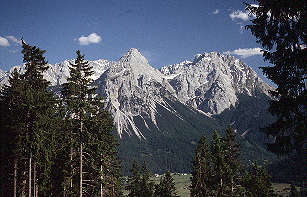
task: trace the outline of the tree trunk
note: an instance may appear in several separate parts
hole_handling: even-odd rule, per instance
[[[82,156],[83,152],[83,145],[81,141],[80,148],[80,197],[82,197],[82,185],[83,179],[82,172],[83,174],[82,170],[83,172],[82,166],[83,160]]]
[[[231,196],[233,196],[234,190],[234,188],[233,177],[231,177]]]
[[[31,151],[30,153],[29,162],[29,184],[28,182],[29,187],[28,190],[29,188],[28,193],[28,197],[31,197],[31,189],[32,191],[31,184],[32,180],[31,179],[31,173],[32,175],[31,169],[32,155]]]
[[[17,158],[15,158],[14,161],[14,197],[18,196],[17,195]]]
[[[81,120],[80,127],[80,197],[82,197],[82,191],[83,187],[82,189],[83,175],[83,168],[82,170],[83,162],[83,150],[82,135],[82,127],[83,125]]]
[[[73,159],[73,149],[71,146],[70,153],[70,165],[71,169],[70,180],[70,189],[72,189],[73,185],[72,178],[73,180],[73,163],[72,165]]]
[[[23,175],[22,179],[23,177],[22,186],[22,195],[20,196],[25,197],[26,193],[25,195],[26,191],[26,177],[25,179],[26,175],[26,171],[23,171]],[[25,168],[26,166],[26,162],[24,166]]]
[[[103,193],[102,188],[103,190],[102,184],[101,182],[100,187],[100,197],[103,197]],[[102,164],[101,166],[101,173],[102,171]],[[101,174],[101,181],[103,177]]]
[[[36,167],[36,163],[34,160],[33,167],[33,172],[34,170],[33,175],[33,183],[34,195],[32,196],[37,197],[37,187],[36,183],[37,173]]]
[[[223,192],[223,188],[222,190],[223,186],[223,181],[221,177],[220,180],[220,193],[222,196]]]

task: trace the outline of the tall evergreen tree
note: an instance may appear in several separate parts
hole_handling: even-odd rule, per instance
[[[229,195],[232,196],[240,196],[239,188],[237,187],[238,181],[240,177],[240,146],[236,141],[235,143],[236,135],[235,130],[228,126],[225,131],[225,136],[223,140],[224,141],[225,151],[225,158],[226,166],[225,171],[226,169],[225,178],[225,182],[229,187]]]
[[[51,123],[52,117],[55,107],[55,99],[52,93],[48,91],[49,83],[43,78],[43,74],[48,68],[47,63],[43,55],[45,51],[41,50],[37,47],[28,45],[23,40],[22,45],[23,49],[22,52],[24,56],[23,60],[25,64],[25,72],[19,75],[15,70],[10,81],[10,85],[5,87],[1,93],[1,102],[10,102],[10,104],[3,108],[7,113],[7,118],[5,121],[6,128],[5,132],[10,132],[14,137],[12,142],[14,149],[13,155],[14,159],[14,191],[14,195],[31,196],[36,196],[39,192],[43,197],[47,191],[51,191],[50,176],[51,176],[50,169],[52,165],[52,157],[54,150],[51,142],[53,136]]]
[[[77,50],[77,57],[74,63],[71,63],[70,72],[70,76],[67,80],[67,83],[63,84],[63,88],[62,92],[63,98],[67,107],[70,120],[73,126],[72,128],[73,130],[71,134],[71,144],[78,147],[72,147],[74,153],[78,153],[79,157],[78,166],[73,167],[78,168],[79,172],[78,174],[79,176],[78,183],[74,183],[73,186],[78,185],[78,191],[76,191],[76,186],[74,193],[78,192],[79,196],[82,197],[83,193],[83,184],[84,186],[83,177],[83,159],[84,155],[83,151],[84,147],[84,142],[87,130],[84,128],[84,124],[87,120],[89,111],[91,106],[90,101],[95,93],[95,88],[91,88],[88,86],[92,83],[92,79],[89,77],[93,74],[92,67],[88,63],[88,62],[84,60],[84,56]],[[71,173],[75,170],[71,169]]]
[[[18,177],[17,173],[18,161],[21,157],[22,142],[21,131],[17,126],[20,121],[20,117],[19,104],[22,103],[22,98],[21,93],[23,84],[18,71],[15,68],[13,72],[9,78],[9,85],[5,85],[1,90],[0,99],[0,136],[0,167],[1,171],[0,190],[1,191],[0,195],[3,196],[7,195],[17,197],[17,182]],[[11,176],[12,173],[14,177]]]
[[[272,185],[270,181],[270,177],[267,173],[264,167],[260,166],[256,164],[252,164],[251,168],[248,173],[244,176],[242,181],[241,182],[242,186],[247,190],[247,196],[256,197],[272,197],[277,196],[274,192]]]
[[[157,197],[178,197],[177,192],[176,194],[176,189],[174,180],[169,171],[167,171],[164,176],[160,179],[160,183],[156,185],[155,184],[155,189],[154,196]]]
[[[67,195],[73,195],[77,194],[81,197],[82,195],[91,196],[95,196],[100,194],[100,196],[121,196],[120,175],[120,165],[117,156],[117,150],[118,144],[112,133],[113,129],[113,120],[110,114],[105,111],[102,99],[96,95],[96,88],[91,86],[93,81],[91,77],[93,73],[92,68],[78,50],[77,53],[77,58],[70,66],[70,76],[67,80],[67,83],[63,84],[62,94],[65,105],[67,109],[66,118],[66,122],[70,131],[67,139],[70,145],[70,157],[66,163],[65,168],[66,168],[65,189]]]
[[[147,167],[147,164],[145,160],[141,168],[141,179],[140,184],[141,192],[141,196],[146,197],[152,197],[154,192],[154,184],[152,180],[151,179],[151,173]]]
[[[267,134],[272,136],[276,139],[268,144],[268,149],[273,152],[279,154],[286,154],[290,152],[294,149],[300,152],[304,152],[304,144],[306,144],[307,118],[307,68],[307,36],[307,2],[300,0],[276,0],[272,1],[258,0],[259,6],[248,5],[247,9],[256,17],[250,21],[253,23],[247,27],[257,39],[257,42],[261,44],[264,49],[263,55],[265,60],[270,62],[274,66],[263,67],[261,68],[264,74],[277,85],[277,88],[270,92],[274,98],[271,102],[269,109],[270,112],[277,117],[276,121],[264,129]]]
[[[128,184],[126,188],[127,192],[128,190],[129,192],[128,196],[131,197],[141,197],[140,190],[141,192],[141,185],[140,187],[141,180],[141,176],[139,170],[138,164],[136,160],[134,160],[132,166],[132,167],[130,171],[131,175],[129,176],[128,177]]]
[[[222,137],[216,132],[218,131],[214,131],[214,132],[211,143],[211,152],[212,158],[213,172],[212,185],[216,187],[214,188],[213,189],[214,195],[221,196],[221,197],[226,195],[227,193],[226,175],[227,173],[227,164],[225,158],[225,145],[224,145]]]
[[[306,161],[307,123],[307,50],[307,1],[297,0],[275,0],[271,1],[261,0],[257,0],[259,6],[248,5],[247,10],[256,17],[251,20],[251,24],[246,27],[257,38],[257,42],[261,44],[264,49],[263,58],[274,66],[261,67],[265,76],[266,76],[278,86],[270,92],[273,98],[270,102],[269,112],[276,117],[277,120],[262,130],[272,139],[267,144],[268,150],[279,155],[283,155],[295,152],[301,159],[300,169],[298,169],[297,175],[302,182],[304,188],[306,188],[305,182],[307,175]]]
[[[211,181],[210,183],[212,176],[212,168],[211,155],[208,144],[207,144],[205,136],[202,136],[199,141],[196,149],[195,152],[192,164],[192,173],[190,191],[190,196],[192,197],[209,196],[211,189],[212,191],[211,185],[212,187]]]
[[[24,41],[22,43],[25,66],[25,73],[20,76],[24,81],[24,103],[22,103],[25,121],[23,126],[25,131],[26,139],[25,144],[25,152],[28,156],[28,164],[29,168],[28,175],[29,180],[28,183],[28,195],[31,196],[30,191],[34,189],[34,194],[40,193],[44,195],[52,191],[50,182],[52,159],[52,154],[54,153],[53,144],[55,143],[52,136],[54,131],[51,125],[55,107],[56,102],[52,92],[48,91],[50,83],[43,78],[43,73],[49,68],[43,55],[45,51],[38,48],[39,47],[27,45]],[[32,167],[34,176],[33,189],[31,183],[32,178],[31,175]],[[40,186],[37,188],[36,183]]]
[[[148,169],[145,160],[140,170],[137,163],[135,160],[134,160],[132,168],[130,172],[131,172],[131,174],[128,178],[128,184],[127,189],[129,192],[128,196],[131,197],[152,197],[154,193],[154,184],[151,179],[151,175]]]

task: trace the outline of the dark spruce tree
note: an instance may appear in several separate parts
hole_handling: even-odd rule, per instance
[[[225,145],[224,145],[222,137],[219,135],[217,131],[214,131],[214,133],[211,142],[211,152],[212,158],[211,156],[213,168],[212,180],[212,184],[213,188],[212,188],[211,192],[213,192],[213,195],[220,196],[226,196],[228,192],[227,184],[226,180],[227,174],[227,163],[225,159]]]
[[[0,95],[0,156],[0,171],[1,175],[0,186],[0,196],[5,196],[5,195],[17,197],[17,186],[18,182],[17,180],[21,177],[17,174],[18,162],[22,155],[22,144],[23,138],[21,135],[21,129],[17,125],[19,124],[21,116],[20,111],[20,103],[22,103],[22,97],[21,93],[23,84],[18,71],[15,68],[9,79],[9,85],[5,85],[1,90]]]
[[[134,159],[132,166],[131,173],[131,174],[128,178],[128,184],[126,188],[129,192],[128,196],[131,197],[153,197],[154,191],[154,184],[151,179],[151,174],[148,169],[145,160],[140,170],[137,163]]]
[[[174,180],[169,171],[167,171],[164,176],[160,179],[160,183],[156,185],[155,186],[154,196],[157,197],[179,197],[176,192],[176,189]]]
[[[212,169],[211,154],[205,136],[202,136],[199,141],[196,149],[192,163],[192,170],[191,174],[192,174],[191,178],[190,195],[191,197],[210,196],[210,193],[212,189],[213,184],[212,186],[211,179],[213,178],[212,173]]]
[[[141,168],[141,177],[140,184],[141,192],[141,196],[146,197],[153,197],[154,189],[154,184],[152,180],[151,179],[151,173],[147,167],[147,163],[144,161]]]
[[[227,193],[231,196],[241,196],[239,183],[240,175],[240,145],[235,141],[236,139],[236,134],[234,130],[229,126],[227,127],[225,131],[225,137],[223,138],[225,149],[225,158],[226,166],[225,171],[226,169],[225,178],[225,185],[226,183],[229,189]]]
[[[273,197],[278,195],[275,193],[274,192],[271,181],[270,182],[270,177],[267,172],[265,168],[254,163],[251,167],[249,171],[243,177],[241,182],[242,186],[246,189],[245,195],[249,197]]]
[[[53,117],[56,101],[52,93],[48,91],[49,86],[49,82],[43,78],[43,74],[48,68],[47,63],[43,55],[45,51],[41,50],[37,47],[28,45],[23,40],[22,45],[22,52],[24,56],[23,61],[25,64],[25,73],[19,75],[15,70],[10,80],[10,85],[5,87],[1,93],[1,102],[9,102],[11,103],[3,108],[3,103],[1,109],[7,112],[7,117],[5,120],[6,131],[15,140],[6,142],[12,145],[13,149],[14,165],[14,196],[36,196],[39,194],[45,196],[52,191],[51,176],[52,160],[55,150],[53,145],[55,144],[54,137],[56,132],[53,128]]]
[[[92,174],[95,176],[88,176],[88,179],[95,180],[91,183],[97,185],[90,191],[91,196],[98,192],[95,188],[99,188],[100,196],[122,196],[122,186],[120,177],[122,177],[120,173],[121,169],[119,160],[118,155],[118,147],[119,145],[115,137],[112,133],[114,129],[113,123],[113,119],[110,113],[105,110],[104,104],[102,98],[97,96],[93,101],[92,115],[89,121],[85,124],[87,128],[91,131],[86,138],[86,143],[88,148],[86,149],[88,153],[91,153],[91,160],[87,164],[85,170],[93,173],[88,173],[88,175]],[[98,174],[101,176],[96,176]]]
[[[268,126],[264,131],[269,135],[276,137],[276,140],[268,145],[270,151],[280,154],[288,153],[295,149],[299,151],[303,151],[303,144],[306,143],[307,120],[307,85],[306,81],[307,71],[307,51],[306,47],[307,41],[307,2],[299,0],[287,1],[289,0],[272,1],[258,0],[259,7],[249,5],[247,9],[256,16],[247,27],[257,39],[257,42],[261,44],[264,49],[263,55],[265,60],[270,62],[274,66],[264,67],[261,68],[264,74],[277,85],[277,88],[270,93],[275,99],[271,101],[269,111],[278,118],[276,122]]]
[[[267,145],[267,149],[279,155],[291,153],[295,150],[296,154],[302,158],[298,159],[301,163],[297,173],[297,178],[304,185],[307,176],[306,161],[307,125],[307,68],[307,1],[297,0],[284,0],[274,1],[256,0],[260,5],[256,7],[249,4],[247,8],[255,17],[247,27],[257,39],[257,42],[261,44],[264,49],[263,55],[265,60],[273,65],[261,68],[264,74],[273,82],[277,85],[277,88],[270,92],[273,98],[270,104],[269,111],[276,117],[276,121],[264,128],[264,132],[273,139]]]
[[[132,167],[130,171],[130,175],[128,176],[128,180],[126,189],[129,193],[128,196],[131,197],[141,197],[141,181],[141,177],[137,161],[135,160],[134,159],[132,166]]]
[[[69,156],[65,166],[65,192],[67,196],[93,196],[121,196],[120,175],[120,165],[117,156],[117,148],[118,144],[112,134],[113,126],[113,120],[110,114],[105,111],[102,98],[96,95],[96,88],[91,86],[93,81],[91,77],[93,73],[92,68],[78,50],[77,57],[74,62],[70,66],[70,76],[67,80],[67,83],[63,84],[62,93],[64,104],[66,108],[66,124],[69,130],[67,139],[70,147]]]

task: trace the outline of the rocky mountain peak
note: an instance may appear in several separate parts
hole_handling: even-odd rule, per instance
[[[134,48],[132,48],[122,57],[121,57],[119,61],[122,62],[127,62],[134,63],[138,64],[147,65],[148,63],[147,59],[140,53],[138,49]]]
[[[232,56],[215,52],[209,52],[211,53],[196,54],[192,63],[186,62],[187,61],[181,63],[163,67],[159,70],[168,77],[169,83],[173,86],[180,101],[193,107],[208,115],[219,114],[225,110],[232,106],[236,106],[239,94],[245,94],[249,96],[255,96],[259,91],[267,94],[267,90],[271,88],[259,78],[255,71],[247,65],[236,58]]]

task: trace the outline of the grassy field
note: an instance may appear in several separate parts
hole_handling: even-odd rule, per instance
[[[190,179],[191,175],[189,174],[185,175],[181,174],[172,174],[177,190],[177,194],[181,197],[189,197],[190,193],[189,191]],[[288,196],[288,195],[290,191],[290,184],[280,183],[273,183],[273,187],[277,194],[283,196]],[[159,183],[160,177],[154,177],[153,180],[155,183]],[[126,190],[124,194],[127,195],[128,193],[127,194]]]

